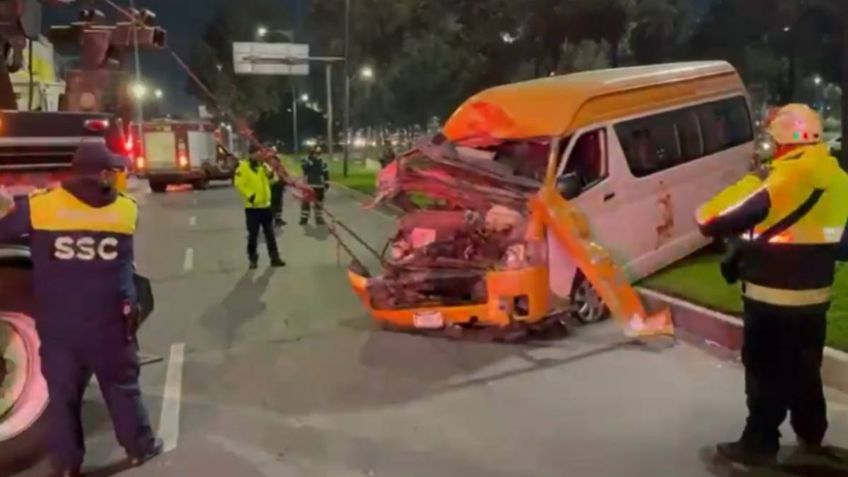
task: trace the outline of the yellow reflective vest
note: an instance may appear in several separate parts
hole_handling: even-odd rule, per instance
[[[254,168],[249,161],[241,161],[235,172],[234,184],[244,200],[245,208],[251,209],[256,208],[269,208],[271,205],[271,191],[270,186],[279,180],[271,168],[266,164],[261,162]]]
[[[697,222],[705,234],[713,236],[727,236],[740,235],[747,244],[743,247],[740,277],[747,283],[746,296],[751,299],[781,306],[807,306],[829,301],[829,290],[834,278],[834,265],[848,221],[848,176],[824,145],[813,145],[797,149],[773,160],[765,180],[751,173],[717,195],[696,212]]]

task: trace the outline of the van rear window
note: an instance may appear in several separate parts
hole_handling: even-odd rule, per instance
[[[736,97],[631,120],[616,125],[615,130],[622,146],[632,173],[637,177],[642,177],[712,154],[732,148],[753,140],[753,129],[746,99],[741,96]]]

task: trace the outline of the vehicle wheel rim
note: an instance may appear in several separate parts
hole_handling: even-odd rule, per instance
[[[0,370],[0,443],[13,438],[32,426],[45,410],[48,401],[47,385],[40,373],[39,342],[31,318],[25,315],[0,312],[0,356],[2,363]]]
[[[601,321],[603,319],[606,310],[603,302],[589,282],[584,280],[579,286],[575,293],[575,311],[578,318],[581,322],[590,323]]]

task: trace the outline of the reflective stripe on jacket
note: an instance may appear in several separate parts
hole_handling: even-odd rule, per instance
[[[263,163],[257,163],[256,167],[252,166],[250,161],[240,161],[239,165],[235,172],[234,184],[244,200],[245,208],[269,208],[271,205],[271,192],[270,185],[276,181],[276,176],[269,166]]]
[[[33,193],[28,199],[19,201],[18,206],[12,213],[0,220],[0,241],[25,234],[29,236],[33,268],[32,283],[36,306],[36,323],[40,333],[52,336],[85,336],[87,330],[123,326],[122,312],[124,302],[136,300],[136,292],[133,281],[133,240],[138,218],[138,207],[131,198],[119,194],[114,201],[102,207],[93,207],[83,202],[60,186],[52,190]]]
[[[740,278],[745,282],[756,285],[745,292],[748,298],[781,306],[794,302],[798,306],[807,306],[817,297],[824,302],[829,301],[829,293],[823,292],[832,285],[834,278],[834,263],[839,254],[848,218],[848,177],[824,145],[813,145],[800,148],[774,160],[767,177],[763,180],[752,174],[724,190],[697,211],[697,221],[703,232],[711,236],[729,236],[740,235],[749,242],[742,248]],[[765,242],[758,237],[793,214],[797,220],[790,226]],[[787,290],[782,296],[774,291]]]

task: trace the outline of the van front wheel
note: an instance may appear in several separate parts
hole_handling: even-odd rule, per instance
[[[581,274],[575,280],[575,284],[571,295],[571,307],[573,316],[579,321],[584,324],[598,323],[608,318],[610,313],[609,309],[604,302],[591,283]]]

